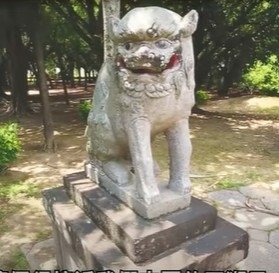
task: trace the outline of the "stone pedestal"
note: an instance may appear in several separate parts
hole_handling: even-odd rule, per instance
[[[192,197],[190,206],[173,213],[151,220],[142,217],[98,185],[87,179],[84,171],[64,177],[64,187],[47,190],[43,192],[44,205],[53,223],[57,254],[57,261],[60,269],[75,270],[93,269],[98,270],[110,269],[116,272],[122,269],[144,272],[148,269],[158,272],[162,270],[198,270],[202,272],[206,270],[223,270],[232,266],[246,257],[248,250],[248,236],[246,232],[217,216],[215,208],[200,200]]]

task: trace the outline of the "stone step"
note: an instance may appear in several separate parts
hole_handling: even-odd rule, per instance
[[[180,211],[151,220],[146,219],[138,215],[131,209],[122,203],[119,199],[112,196],[105,190],[85,177],[85,173],[81,172],[64,177],[64,186],[69,195],[75,202],[93,221],[107,236],[115,242],[117,246],[135,262],[143,262],[154,257],[167,250],[177,246],[184,242],[214,229],[217,217],[217,212],[215,208],[204,202],[193,197],[189,207]]]
[[[144,273],[148,269],[158,273],[162,270],[199,270],[200,273],[206,270],[224,270],[232,266],[246,257],[248,250],[248,234],[241,229],[218,217],[216,226],[214,230],[190,240],[171,250],[165,252],[142,264],[135,263],[120,251],[120,250],[95,224],[81,209],[70,200],[64,188],[60,187],[44,191],[43,196],[44,205],[53,223],[56,238],[57,260],[60,269],[75,270],[103,270],[110,269],[116,272],[120,270],[137,270]],[[174,240],[178,233],[174,233],[172,237]]]

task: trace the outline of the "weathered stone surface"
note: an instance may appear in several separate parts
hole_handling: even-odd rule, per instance
[[[148,219],[152,219],[187,207],[190,205],[191,199],[190,194],[182,195],[176,192],[169,189],[167,183],[162,182],[157,186],[160,190],[160,197],[156,202],[151,204],[147,204],[138,194],[137,188],[135,184],[132,185],[128,184],[120,186],[104,174],[98,176],[99,184],[109,192],[118,198],[137,213],[143,217]],[[94,178],[95,172],[91,169],[91,165],[86,164],[86,169],[87,175],[94,183]]]
[[[265,207],[273,212],[277,213],[279,216],[279,193],[277,196],[273,195],[274,196],[270,196],[270,195],[263,198],[262,199],[263,204],[264,202]]]
[[[217,212],[215,208],[193,197],[190,207],[152,221],[142,218],[116,198],[112,196],[106,191],[85,177],[85,173],[81,172],[64,177],[64,185],[67,191],[73,199],[102,230],[107,235],[135,262],[142,262],[151,258],[192,238],[209,231],[215,227]]]
[[[257,183],[250,185],[241,187],[240,186],[239,191],[247,197],[254,199],[260,199],[264,197],[265,195],[270,193],[270,191],[268,187],[265,183]]]
[[[88,116],[88,151],[91,162],[99,172],[103,172],[116,184],[111,186],[114,193],[122,190],[118,182],[124,183],[128,182],[135,185],[137,194],[146,205],[151,205],[166,197],[158,186],[155,172],[151,146],[151,142],[158,133],[165,133],[169,148],[170,166],[170,179],[168,187],[183,197],[177,199],[185,198],[182,206],[189,205],[191,185],[189,174],[191,147],[188,119],[194,104],[194,56],[191,36],[196,29],[198,18],[197,12],[193,10],[183,17],[169,10],[158,7],[144,7],[132,9],[121,20],[117,18],[111,19],[110,37],[113,42],[114,55],[107,58],[98,75],[93,99],[94,105]],[[114,162],[127,164],[125,168]],[[125,195],[134,195],[135,191],[131,191]],[[169,202],[168,206],[172,207],[173,202]],[[99,183],[106,183],[101,178]],[[157,207],[161,207],[160,203]]]
[[[258,183],[244,187],[241,187],[240,190],[243,194],[251,198],[255,198],[260,199],[266,208],[274,212],[279,213],[279,193],[274,190],[262,187],[262,183]],[[273,187],[274,188],[275,187],[276,189],[276,182],[274,182]]]
[[[279,227],[279,217],[268,214],[255,211],[250,211],[247,209],[240,209],[235,212],[235,220],[241,222],[246,225],[247,225],[248,228],[252,228],[262,230],[272,230]]]
[[[21,249],[25,256],[28,262],[30,267],[28,268],[31,270],[54,270],[58,268],[57,265],[56,259],[54,258],[55,248],[55,244],[53,238],[43,241],[38,243],[34,245],[30,244],[26,244],[21,246]]]
[[[242,222],[230,217],[224,217],[224,219],[237,226],[240,228],[241,228],[247,231],[248,229],[249,227],[250,229],[250,224],[246,222]]]
[[[279,257],[279,249],[276,248],[269,244],[265,242],[255,241],[251,240],[253,241],[250,241],[248,257],[245,260],[241,262],[236,265],[238,269],[250,271],[254,270],[254,271],[258,272],[261,270],[268,273],[278,273],[279,263],[279,259],[274,259],[274,257]]]
[[[217,225],[215,230],[204,235],[191,240],[181,245],[154,258],[147,263],[142,265],[136,264],[126,257],[83,212],[82,210],[71,202],[62,187],[50,190],[44,191],[44,204],[53,221],[58,231],[59,238],[57,248],[62,252],[64,259],[60,265],[60,269],[79,270],[91,269],[98,270],[111,269],[117,271],[121,269],[129,269],[138,270],[142,272],[150,268],[154,272],[161,272],[161,270],[180,270],[187,269],[191,270],[196,269],[202,271],[212,269],[224,270],[246,257],[248,248],[248,238],[247,233],[223,220],[218,218]],[[75,264],[75,260],[80,260],[82,264]]]
[[[208,198],[217,202],[224,206],[229,207],[245,207],[245,205],[246,197],[242,194],[236,191],[232,190],[219,190],[221,191],[217,191],[209,193],[208,194]]]
[[[271,244],[279,249],[279,230],[274,230],[276,231],[271,231],[269,238],[269,240]]]
[[[247,230],[251,240],[262,241],[264,242],[268,242],[268,236],[269,238],[268,234],[269,235],[267,231],[260,230],[248,228],[250,229]]]

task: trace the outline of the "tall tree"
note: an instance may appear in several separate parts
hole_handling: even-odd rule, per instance
[[[12,101],[13,109],[14,113],[18,114],[22,114],[30,110],[29,105],[27,99],[28,85],[27,80],[27,60],[26,49],[23,43],[24,29],[26,26],[26,19],[28,15],[28,9],[25,8],[25,3],[20,2],[16,1],[0,1],[0,34],[2,38],[1,44],[0,46],[5,47],[7,52],[8,57],[9,69],[10,80],[12,89]]]
[[[34,15],[37,20],[37,26],[33,29],[32,34],[32,39],[34,46],[37,66],[38,72],[38,78],[41,100],[42,104],[43,116],[44,134],[45,142],[44,149],[50,152],[54,152],[56,148],[54,137],[54,132],[53,123],[50,104],[48,90],[46,72],[45,74],[44,53],[42,39],[41,35],[42,25],[42,18],[40,10],[40,6],[37,4]]]

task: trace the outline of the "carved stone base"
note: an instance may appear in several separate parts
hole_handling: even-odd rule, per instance
[[[182,195],[167,188],[167,182],[160,182],[158,186],[159,188],[160,194],[158,202],[149,205],[144,202],[138,195],[137,190],[135,184],[128,184],[120,185],[116,183],[111,179],[103,173],[98,175],[98,179],[101,186],[103,187],[109,192],[118,198],[137,213],[143,217],[147,219],[153,219],[166,214],[174,212],[189,206],[191,201],[191,193]],[[90,163],[85,165],[85,170],[87,177],[91,179],[94,183],[96,180],[96,174],[94,169]]]
[[[241,229],[218,217],[216,218],[215,209],[211,210],[209,206],[197,200],[191,213],[173,214],[161,220],[140,220],[140,216],[136,216],[133,223],[129,213],[130,209],[126,210],[121,206],[115,207],[116,203],[99,191],[89,186],[87,181],[80,178],[80,174],[74,174],[79,176],[78,182],[75,177],[69,177],[65,184],[71,185],[76,180],[74,187],[68,189],[85,208],[93,210],[91,216],[94,220],[90,219],[81,208],[73,203],[63,187],[47,190],[43,194],[44,205],[52,220],[54,229],[58,263],[60,269],[74,270],[103,270],[110,269],[117,273],[121,270],[137,270],[144,273],[148,269],[158,272],[162,270],[197,270],[201,272],[208,270],[223,270],[232,266],[246,257],[248,249],[248,234]],[[196,223],[202,219],[216,219],[216,225],[213,230],[213,223],[201,223],[201,227]],[[132,256],[146,261],[140,263],[133,261]],[[181,243],[181,234],[188,234]],[[193,234],[193,230],[198,230],[200,235]],[[122,239],[122,249],[117,246]],[[207,212],[201,217],[204,208]],[[173,241],[171,247],[166,245]],[[194,215],[191,221],[189,215]],[[140,248],[134,247],[138,243]],[[73,188],[78,187],[78,191]],[[124,250],[129,256],[124,254]],[[108,238],[107,233],[112,239]],[[193,220],[195,224],[191,225]]]

